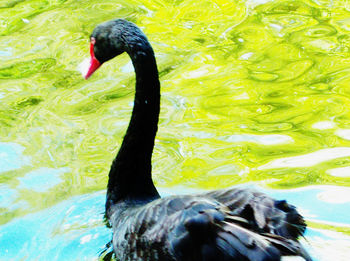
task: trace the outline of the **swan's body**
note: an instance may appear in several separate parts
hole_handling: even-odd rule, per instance
[[[214,191],[196,195],[176,196],[161,198],[154,186],[151,175],[151,159],[157,128],[160,104],[160,87],[157,67],[152,48],[144,34],[133,24],[125,20],[117,19],[97,26],[91,37],[91,64],[86,79],[104,62],[109,60],[125,51],[129,54],[134,66],[136,75],[136,91],[133,111],[129,126],[118,154],[112,165],[109,176],[106,205],[106,214],[113,229],[113,246],[117,260],[128,261],[155,261],[248,260],[280,260],[282,255],[300,255],[307,260],[311,260],[296,239],[305,231],[305,224],[303,219],[292,206],[283,201],[276,201],[264,194],[246,189],[233,189]]]

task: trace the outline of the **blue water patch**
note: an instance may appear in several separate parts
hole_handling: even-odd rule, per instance
[[[18,200],[19,196],[19,194],[17,190],[11,188],[7,185],[3,184],[0,184],[0,209],[3,209],[2,212],[6,209],[5,211],[13,211],[17,209],[23,209],[21,210],[27,209],[29,205],[26,201],[21,200],[21,201]]]
[[[0,142],[0,172],[3,172],[17,169],[24,165],[28,163],[28,158],[23,156],[22,154],[25,148],[18,144],[14,143],[10,143]]]
[[[28,173],[23,177],[17,178],[20,182],[20,184],[17,188],[21,188],[30,189],[39,192],[44,192],[57,185],[62,182],[63,179],[61,177],[62,174],[68,172],[69,168],[65,167],[65,168],[54,169],[50,168],[40,168],[36,170],[32,171]]]
[[[46,210],[27,215],[0,226],[0,260],[91,260],[97,257],[106,244],[111,240],[111,232],[103,223],[105,192],[98,192],[89,195],[85,195],[74,197]]]
[[[12,189],[8,186],[3,184],[0,184],[0,208],[6,208],[12,205],[15,200],[18,196],[18,194],[16,190]]]

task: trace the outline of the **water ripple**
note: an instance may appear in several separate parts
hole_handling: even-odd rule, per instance
[[[257,168],[262,170],[264,169],[281,168],[290,167],[288,168],[301,167],[310,167],[323,162],[343,157],[350,157],[350,147],[339,147],[333,148],[324,149],[307,154],[303,155],[284,158],[277,159]]]

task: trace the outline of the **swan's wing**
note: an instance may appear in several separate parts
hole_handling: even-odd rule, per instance
[[[281,255],[303,255],[297,242],[274,235],[260,234],[250,230],[250,225],[246,219],[232,215],[230,209],[212,198],[203,196],[198,197],[194,196],[183,196],[160,199],[143,206],[134,208],[117,215],[112,223],[114,228],[113,246],[118,260],[136,260],[189,261],[252,260],[280,260]]]
[[[254,190],[243,188],[232,188],[234,189],[219,190],[208,192],[205,195],[216,200],[229,208],[232,215],[246,219],[250,224],[257,231],[261,230],[268,233],[277,235],[296,240],[300,236],[302,236],[305,230],[306,226],[304,219],[297,211],[295,207],[282,200],[281,201],[275,200],[263,193]]]
[[[174,229],[169,232],[168,240],[177,258],[176,260],[203,260],[207,261],[236,260],[250,260],[254,261],[265,260],[280,260],[282,256],[300,256],[307,260],[311,259],[298,241],[267,233],[260,234],[253,230],[249,223],[249,221],[242,217],[232,215],[227,207],[215,201],[208,201],[208,203],[199,200],[196,202],[191,202],[192,206],[181,213],[181,222],[176,225]]]

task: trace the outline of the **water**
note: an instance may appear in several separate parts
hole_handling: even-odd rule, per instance
[[[103,222],[104,196],[109,166],[120,144],[131,114],[135,80],[131,63],[125,54],[104,65],[86,82],[77,70],[78,65],[89,53],[89,34],[98,23],[115,18],[125,18],[141,26],[151,42],[156,52],[162,86],[162,103],[159,128],[153,159],[154,180],[163,195],[234,186],[240,184],[255,186],[278,198],[285,198],[297,206],[307,219],[309,227],[304,244],[317,260],[348,260],[350,256],[350,98],[349,94],[350,60],[350,1],[230,1],[226,0],[204,1],[159,0],[117,1],[12,0],[0,2],[0,60],[0,260],[96,260],[112,235]]]

